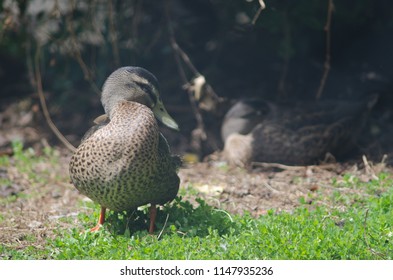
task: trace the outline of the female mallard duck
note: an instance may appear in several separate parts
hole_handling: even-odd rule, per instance
[[[253,162],[269,162],[293,165],[301,165],[314,164],[323,159],[329,153],[335,156],[339,156],[349,151],[353,145],[353,141],[362,126],[364,117],[376,102],[377,98],[374,96],[366,101],[356,102],[334,102],[326,101],[322,103],[298,104],[276,104],[259,100],[244,100],[237,103],[228,111],[224,118],[221,133],[224,144],[223,156],[232,164],[243,166]]]
[[[179,158],[171,155],[167,141],[159,131],[156,118],[165,125],[178,131],[178,125],[168,114],[160,98],[158,90],[158,83],[154,75],[142,68],[134,67],[122,67],[111,74],[104,83],[101,99],[107,118],[87,132],[82,142],[71,158],[69,169],[71,181],[80,192],[101,205],[101,211],[98,223],[91,231],[97,231],[105,221],[105,213],[107,208],[116,211],[129,210],[150,203],[150,223],[149,232],[153,233],[156,214],[156,204],[163,204],[172,200],[176,197],[179,187],[179,178],[176,173],[180,163]]]

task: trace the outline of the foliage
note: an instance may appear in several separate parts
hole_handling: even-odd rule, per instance
[[[324,28],[326,19],[327,1],[312,0],[287,1],[270,1],[254,26],[250,24],[259,7],[258,1],[208,1],[204,0],[190,1],[178,0],[154,2],[148,1],[104,1],[100,0],[62,1],[50,1],[36,0],[24,1],[2,0],[0,4],[0,53],[11,54],[26,62],[31,73],[33,69],[34,59],[40,53],[39,66],[43,68],[45,89],[59,93],[56,99],[63,103],[69,103],[76,88],[80,90],[99,89],[108,73],[120,65],[140,65],[149,68],[161,78],[163,87],[168,92],[177,92],[182,81],[172,73],[177,73],[175,60],[171,53],[169,25],[174,28],[176,38],[181,46],[189,53],[194,64],[206,74],[214,83],[216,87],[225,89],[225,81],[233,77],[259,85],[261,73],[268,73],[277,77],[271,81],[278,83],[280,70],[275,69],[275,63],[286,64],[291,59],[302,59],[306,56],[315,57],[321,64],[325,53]],[[354,4],[350,1],[335,1],[333,33],[340,37],[349,36],[348,32],[356,28],[360,30],[373,27],[392,26],[392,21],[388,11],[392,9],[392,5],[369,0],[361,0]],[[75,95],[81,103],[85,102],[86,95]],[[221,95],[229,95],[231,92],[221,91]],[[261,68],[263,64],[267,69]]]

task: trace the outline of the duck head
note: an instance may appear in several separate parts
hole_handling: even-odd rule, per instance
[[[101,100],[103,106],[106,114],[111,118],[112,110],[117,103],[123,100],[137,102],[150,108],[158,120],[168,127],[176,130],[180,130],[177,124],[174,120],[168,113],[165,108],[159,94],[159,89],[158,82],[155,76],[145,69],[138,67],[133,67],[129,66],[127,67],[123,67],[116,70],[108,77],[103,86]]]
[[[244,99],[237,102],[229,109],[224,118],[221,129],[221,136],[223,141],[225,142],[231,134],[235,134],[235,133],[243,135],[249,134],[257,125],[266,119],[269,115],[273,115],[274,109],[270,103],[263,100],[257,99]]]

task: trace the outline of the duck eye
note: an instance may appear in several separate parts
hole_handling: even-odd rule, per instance
[[[136,83],[140,88],[141,89],[146,92],[149,92],[150,91],[150,87],[146,84],[144,83],[136,82]]]
[[[148,86],[144,84],[140,85],[140,87],[143,91],[147,92],[151,91],[150,90],[149,86]]]
[[[143,91],[148,94],[148,95],[151,100],[152,104],[154,104],[154,106],[157,102],[157,97],[152,91],[152,87],[148,84],[139,82],[135,82],[136,85]]]

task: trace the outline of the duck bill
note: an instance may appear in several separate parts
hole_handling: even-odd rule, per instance
[[[175,130],[179,131],[179,127],[178,125],[173,118],[169,115],[161,101],[159,101],[152,110],[156,118],[162,123],[166,126]]]

